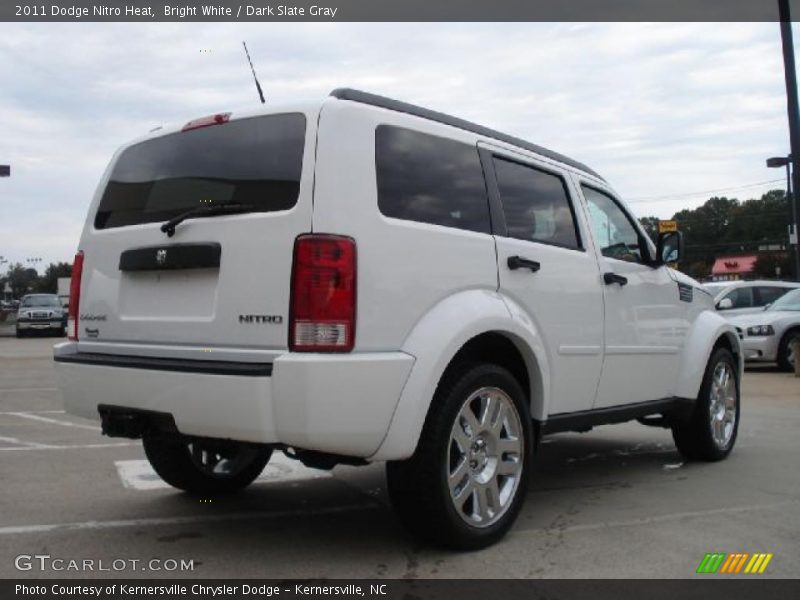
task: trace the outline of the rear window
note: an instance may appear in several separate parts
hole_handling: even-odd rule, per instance
[[[479,156],[476,146],[393,126],[381,125],[376,129],[376,165],[379,209],[384,216],[486,233],[490,231],[489,205]]]
[[[270,212],[290,209],[297,203],[304,147],[306,120],[304,114],[282,114],[238,120],[223,124],[173,134],[136,144],[123,152],[114,167],[95,216],[95,227],[101,229],[167,220],[185,211],[200,207],[231,202],[252,205],[255,212]]]

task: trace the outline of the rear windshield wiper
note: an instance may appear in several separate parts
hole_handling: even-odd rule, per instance
[[[174,236],[176,226],[188,218],[194,217],[209,216],[246,212],[252,210],[253,206],[248,204],[234,203],[224,203],[215,205],[199,207],[181,213],[170,219],[161,225],[160,229],[170,237]]]

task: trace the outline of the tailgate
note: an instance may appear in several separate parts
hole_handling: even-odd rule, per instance
[[[284,349],[287,345],[288,314],[293,243],[297,235],[311,230],[315,114],[283,113],[221,122],[152,138],[130,146],[120,152],[96,198],[81,241],[84,258],[77,338],[82,342],[106,342],[113,352],[113,344],[137,343],[232,348]],[[171,238],[159,229],[165,221],[187,211],[231,203],[240,209],[234,214],[193,215],[177,225]]]

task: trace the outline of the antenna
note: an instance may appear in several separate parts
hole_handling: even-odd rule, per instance
[[[246,55],[249,64],[252,72],[257,90],[262,104],[264,104],[265,100],[263,92],[257,77],[245,42],[243,41],[243,45]]]

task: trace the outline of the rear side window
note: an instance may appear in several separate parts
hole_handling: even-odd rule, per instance
[[[580,248],[579,238],[572,208],[563,179],[556,175],[531,167],[507,160],[495,157],[494,166],[509,237],[528,241],[544,243],[575,249]]]
[[[232,122],[173,134],[139,143],[123,151],[114,167],[95,216],[95,227],[101,229],[166,220],[188,210],[200,207],[226,203],[251,204],[253,212],[267,212],[291,209],[297,202],[302,167],[306,122],[304,114],[283,114],[237,120]]]
[[[768,304],[771,304],[781,297],[791,289],[787,288],[773,286],[755,287],[755,306],[764,306]]]
[[[467,144],[398,127],[382,125],[376,129],[376,166],[379,209],[384,216],[486,233],[490,231],[489,206],[483,174],[477,148]]]

